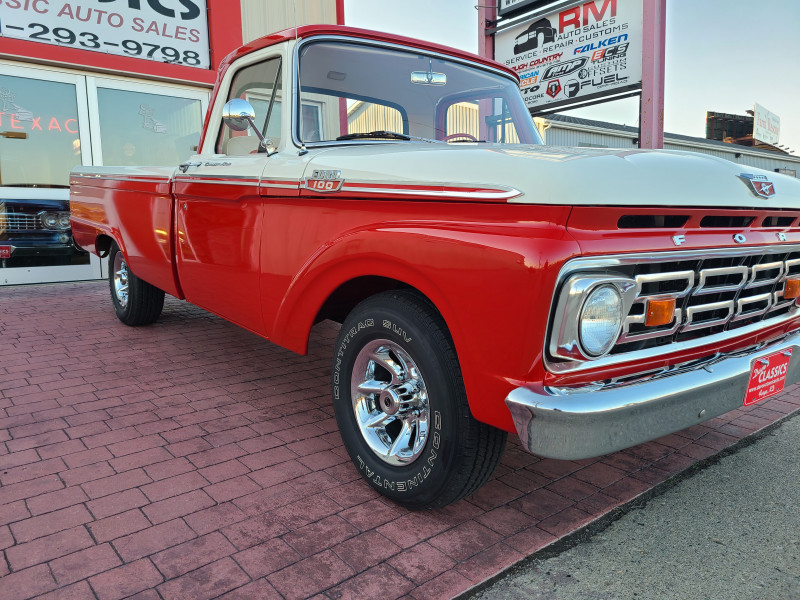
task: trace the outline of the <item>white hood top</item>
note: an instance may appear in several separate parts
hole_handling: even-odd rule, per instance
[[[613,205],[741,208],[800,209],[800,181],[788,176],[730,162],[723,159],[699,153],[664,150],[634,150],[592,149],[531,145],[514,146],[478,143],[438,144],[400,142],[343,146],[317,150],[304,172],[306,178],[315,170],[339,170],[345,183],[494,188],[520,192],[509,194],[508,203],[564,205]],[[755,177],[773,185],[774,194],[766,198],[758,196],[747,180]]]

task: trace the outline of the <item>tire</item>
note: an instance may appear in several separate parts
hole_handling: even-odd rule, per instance
[[[434,307],[423,297],[409,291],[391,291],[372,296],[358,305],[345,320],[336,342],[332,376],[332,391],[335,414],[344,443],[357,469],[373,488],[395,502],[411,509],[425,509],[445,506],[472,493],[485,483],[499,462],[504,449],[507,433],[475,420],[470,411],[455,349],[444,322]]]
[[[165,292],[135,276],[129,268],[123,254],[116,243],[112,243],[109,254],[109,282],[112,300],[117,317],[123,323],[130,326],[138,326],[151,324],[159,318],[163,308]]]

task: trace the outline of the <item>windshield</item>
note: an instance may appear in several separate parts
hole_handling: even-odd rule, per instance
[[[298,136],[303,143],[340,141],[348,143],[379,140],[417,141],[458,143],[476,142],[541,144],[541,139],[521,98],[516,82],[499,74],[455,61],[406,50],[340,41],[320,41],[306,44],[301,48],[299,68],[300,98]]]

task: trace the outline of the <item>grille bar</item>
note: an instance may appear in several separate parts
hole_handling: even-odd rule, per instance
[[[40,230],[44,229],[38,214],[32,214],[7,212],[0,216],[0,221],[5,220],[6,226],[8,230],[17,231],[21,231]]]

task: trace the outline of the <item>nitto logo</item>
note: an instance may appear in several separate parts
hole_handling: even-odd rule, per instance
[[[543,77],[541,77],[545,80],[557,77],[562,77],[573,73],[581,69],[587,62],[587,58],[577,58],[569,61],[548,67]]]

